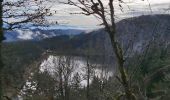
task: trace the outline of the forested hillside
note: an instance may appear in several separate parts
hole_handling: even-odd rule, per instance
[[[19,95],[26,100],[62,100],[62,98],[68,98],[65,100],[86,100],[86,96],[87,90],[90,100],[113,100],[120,97],[120,100],[125,100],[124,97],[121,97],[122,93],[120,92],[122,88],[120,85],[121,81],[117,76],[118,70],[116,67],[115,57],[108,34],[106,34],[105,29],[99,29],[88,33],[84,33],[73,35],[61,35],[36,41],[32,40],[26,40],[11,42],[3,42],[2,54],[5,67],[3,69],[3,80],[5,95],[10,98],[16,99]],[[125,52],[126,61],[125,64],[127,70],[129,74],[129,81],[133,92],[137,99],[138,100],[143,100],[147,99],[152,100],[169,100],[169,96],[170,90],[169,91],[170,59],[170,15],[147,15],[145,16],[136,17],[132,18],[124,19],[116,23],[116,28],[119,35],[115,36],[119,39],[118,40],[122,45]],[[48,70],[42,72],[40,71],[41,65],[49,56],[53,56],[57,58],[52,59],[52,63],[56,66],[55,74],[51,75]],[[80,73],[72,71],[77,66],[81,64],[75,64],[75,59],[81,63],[83,63],[85,67],[84,72],[85,72],[84,76],[78,75],[82,73]],[[89,78],[90,84],[86,86],[82,86],[81,82],[86,82]],[[53,68],[52,65],[46,65],[47,68]],[[63,74],[65,79],[60,80]],[[60,82],[65,85],[62,88]],[[105,73],[105,75],[98,75],[102,73]],[[113,75],[109,74],[110,70]],[[104,71],[109,69],[109,72]],[[60,69],[60,63],[62,65]],[[68,69],[64,67],[65,65]]]

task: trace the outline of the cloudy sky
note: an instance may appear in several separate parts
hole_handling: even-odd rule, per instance
[[[160,14],[158,13],[164,14],[168,14],[170,13],[170,9],[168,12],[166,9],[170,8],[170,0],[124,0],[126,3],[126,5],[123,5],[124,10],[121,12],[119,7],[116,7],[116,20],[118,21],[124,18],[136,16],[150,14]],[[77,12],[81,11],[80,10],[73,6],[66,5],[58,3],[54,3],[52,7],[52,10],[56,10],[58,12],[52,17],[48,19],[53,20],[57,20],[59,23],[64,24],[76,26],[89,27],[96,27],[96,25],[100,24],[100,21],[95,19],[93,16],[87,16],[89,17],[82,15],[72,15],[69,13]],[[104,4],[107,4],[107,0],[102,0],[106,3]],[[116,0],[115,1],[115,5],[117,5],[117,4]],[[149,4],[150,2],[151,7],[150,9]],[[128,5],[129,7],[129,8],[127,7]],[[59,0],[61,1],[63,0]]]
[[[60,3],[57,1],[61,1],[63,2],[68,0],[49,0],[53,2],[49,3],[48,0],[45,3],[45,5],[52,7],[51,10],[52,12],[56,12],[56,14],[54,16],[48,17],[48,20],[54,22],[59,22],[59,25],[62,26],[62,24],[65,28],[65,24],[67,26],[79,27],[84,28],[90,28],[95,29],[93,28],[98,28],[101,23],[101,21],[97,19],[93,16],[88,16],[77,14],[71,14],[69,13],[81,12],[80,9],[76,8],[76,7]],[[170,0],[122,0],[126,3],[121,5],[123,6],[123,12],[121,11],[119,6],[118,5],[118,0],[114,0],[115,12],[116,17],[116,21],[119,21],[125,18],[137,16],[143,15],[158,14],[170,14]],[[108,1],[110,0],[101,0],[104,4],[108,6]],[[11,1],[15,1],[16,3],[16,0],[8,0]],[[12,20],[8,19],[6,20],[10,21]],[[75,1],[79,1],[77,0],[72,0]],[[12,21],[14,20],[13,18]],[[18,20],[20,20],[19,18]]]

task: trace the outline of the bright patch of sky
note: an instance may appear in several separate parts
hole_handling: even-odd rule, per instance
[[[170,12],[170,0],[125,0],[123,1],[127,3],[126,4],[122,4],[123,8],[123,13],[120,9],[118,5],[118,2],[115,0],[115,6],[116,20],[118,21],[125,18],[137,16],[143,15],[154,14],[169,14]],[[59,3],[55,3],[52,8],[52,10],[56,10],[56,14],[53,16],[49,18],[49,20],[54,21],[54,20],[57,21],[62,24],[77,26],[81,26],[83,27],[85,26],[92,27],[96,28],[101,22],[98,20],[93,16],[87,16],[74,14],[74,15],[69,13],[77,12],[81,11],[77,8],[76,7],[63,4]],[[101,0],[106,4],[108,4],[108,0]],[[64,0],[59,0],[62,1]],[[73,0],[75,1],[77,0]]]
[[[50,7],[50,6],[52,7],[51,10],[54,14],[55,11],[55,13],[53,16],[49,17],[47,17],[48,21],[53,22],[55,23],[51,25],[59,28],[68,28],[64,26],[71,26],[73,29],[74,27],[76,28],[93,29],[99,28],[99,24],[101,24],[101,21],[93,16],[88,16],[77,14],[71,14],[69,13],[74,13],[81,12],[81,10],[76,7],[60,3],[57,1],[61,1],[63,2],[68,0],[48,0],[41,6],[45,6],[43,5]],[[115,9],[116,21],[119,21],[125,18],[143,15],[156,14],[170,14],[170,0],[122,0],[126,3],[121,5],[123,6],[123,12],[118,5],[118,0],[114,0]],[[25,7],[24,5],[23,9],[21,8],[20,7],[19,11],[13,11],[18,13],[23,11],[25,9],[26,11],[26,8],[34,8],[33,6],[31,7]],[[22,18],[13,18],[9,19],[5,19],[10,22],[21,20],[20,19]],[[107,6],[109,0],[100,0]],[[7,0],[10,1],[16,2],[18,0]],[[57,27],[56,22],[60,23],[59,24]],[[51,1],[50,3],[46,3],[49,1]],[[75,1],[79,1],[77,0],[72,0]],[[33,1],[34,3],[34,0],[30,0]],[[23,10],[20,10],[21,9]]]

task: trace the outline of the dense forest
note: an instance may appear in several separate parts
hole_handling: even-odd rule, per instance
[[[169,100],[170,98],[170,19],[170,15],[166,13],[150,14],[124,18],[117,21],[116,16],[117,7],[122,12],[127,9],[124,5],[129,6],[126,0],[120,0],[116,1],[112,0],[65,0],[56,2],[55,0],[48,1],[42,0],[22,0],[12,1],[1,1],[0,10],[1,14],[0,29],[0,40],[1,38],[0,49],[1,54],[0,57],[0,100]],[[82,15],[83,16],[95,16],[94,19],[100,20],[100,27],[93,29],[70,28],[62,29],[55,26],[54,23],[61,26],[57,19],[52,23],[49,22],[49,18],[58,17],[54,15],[59,11],[51,11],[49,4],[53,3],[57,5],[62,4],[65,6],[72,6],[79,9],[79,13],[71,13],[70,16]],[[147,2],[149,9],[149,11],[154,12],[150,3],[151,1]],[[50,25],[54,26],[50,30]],[[168,12],[169,8],[165,10]]]

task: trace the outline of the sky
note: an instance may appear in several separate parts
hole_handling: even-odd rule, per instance
[[[155,14],[170,14],[170,10],[166,10],[170,8],[170,0],[125,0],[123,1],[127,3],[125,4],[127,5],[123,4],[123,13],[117,5],[117,1],[115,0],[114,4],[116,5],[115,9],[116,21],[120,21],[122,19],[130,17],[138,16],[142,15]],[[81,27],[90,28],[94,28],[98,27],[101,22],[98,20],[93,16],[89,16],[74,14],[75,15],[69,14],[75,12],[79,12],[81,11],[77,8],[73,6],[63,4],[59,3],[53,3],[51,10],[53,11],[54,10],[58,12],[53,16],[49,18],[49,20],[54,21],[58,21],[60,24],[65,25],[77,26]],[[107,4],[107,1],[109,0],[103,0],[104,3]],[[151,7],[149,5],[150,3]],[[64,0],[59,0],[62,1]]]

